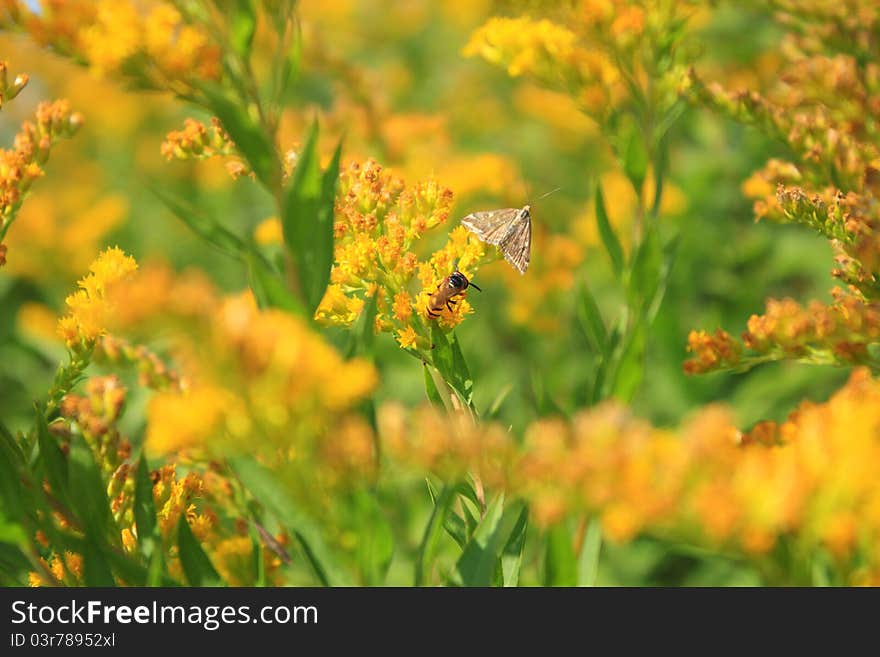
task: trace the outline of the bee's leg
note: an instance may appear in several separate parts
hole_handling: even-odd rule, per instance
[[[453,311],[452,303],[451,301],[447,301],[446,304],[446,308],[447,306],[448,310]]]

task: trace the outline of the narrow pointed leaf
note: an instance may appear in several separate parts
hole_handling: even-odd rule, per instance
[[[445,520],[454,499],[454,487],[447,485],[437,494],[431,493],[434,500],[434,506],[424,531],[416,558],[414,580],[414,586],[423,586],[425,579],[425,566],[431,562],[439,538],[442,533]]]
[[[149,559],[159,542],[158,528],[155,505],[153,495],[153,486],[146,458],[142,451],[136,472],[134,514],[137,531],[139,547],[146,558]]]
[[[485,516],[480,523],[456,564],[456,573],[462,585],[467,586],[488,586],[493,583],[499,564],[499,560],[503,547],[500,529],[504,506],[504,495],[498,495],[488,506]]]
[[[546,544],[544,578],[544,586],[574,586],[577,581],[577,566],[576,557],[572,546],[570,533],[565,526],[560,524],[550,528],[546,535]]]
[[[597,578],[602,538],[601,524],[598,518],[595,517],[590,520],[584,540],[581,549],[578,562],[578,586],[595,586]]]
[[[518,586],[523,552],[528,524],[528,507],[523,505],[512,530],[503,549],[502,562],[503,586],[508,587]]]
[[[205,552],[192,532],[187,521],[185,513],[182,513],[178,525],[178,546],[180,562],[185,576],[190,586],[217,586],[222,583],[219,575]]]
[[[614,230],[610,223],[606,209],[602,191],[601,184],[597,184],[595,196],[595,211],[599,233],[606,251],[610,259],[613,271],[618,277],[622,274],[624,260],[622,247]]]

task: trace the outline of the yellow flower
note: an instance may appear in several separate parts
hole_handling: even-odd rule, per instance
[[[248,584],[251,580],[253,568],[253,545],[251,539],[246,536],[233,536],[219,541],[211,550],[212,562],[225,581],[232,586],[242,586]]]
[[[211,79],[218,77],[220,70],[220,48],[208,39],[206,28],[196,20],[189,24],[171,3],[161,2],[147,5],[137,2],[110,0],[70,0],[65,2],[34,5],[30,3],[16,3],[16,10],[7,17],[42,43],[55,46],[59,52],[87,63],[94,74],[101,76],[124,74],[136,78],[139,83],[162,89],[181,90],[171,81],[181,81],[196,77]]]
[[[398,341],[401,347],[405,349],[413,348],[416,346],[418,335],[411,326],[407,326],[407,327],[397,332]]]
[[[394,319],[402,323],[406,323],[409,319],[411,317],[413,304],[409,294],[405,291],[400,291],[394,296],[393,311]]]
[[[191,335],[179,338],[175,349],[185,363],[186,385],[157,393],[149,402],[146,443],[149,449],[162,453],[197,448],[208,453],[248,450],[293,450],[309,446],[315,435],[323,435],[350,408],[371,392],[377,381],[376,369],[364,359],[346,360],[328,343],[298,318],[274,309],[260,310],[250,292],[216,300],[214,308],[205,308],[199,316],[189,318]],[[160,306],[162,320],[174,319]],[[174,283],[164,283],[165,287],[179,287]]]
[[[80,36],[84,53],[96,74],[103,75],[117,71],[125,60],[133,55],[141,47],[141,21],[135,4],[110,0],[100,0],[95,6],[95,22],[81,30]]]
[[[107,325],[114,310],[114,306],[108,297],[108,291],[121,282],[137,269],[137,265],[133,258],[124,254],[120,249],[114,247],[106,250],[97,258],[90,268],[91,273],[79,281],[80,290],[68,296],[66,300],[70,313],[59,321],[59,332],[70,348],[78,343],[91,344],[106,331]]]
[[[463,50],[465,57],[479,56],[491,63],[505,65],[510,76],[517,76],[527,73],[554,80],[560,76],[562,66],[571,65],[575,49],[576,37],[573,32],[546,19],[537,21],[527,18],[503,18],[493,17],[473,34]]]
[[[409,187],[373,161],[362,164],[351,164],[340,177],[340,194],[335,213],[335,263],[331,272],[331,283],[314,317],[322,323],[348,326],[355,322],[367,300],[372,297],[376,305],[375,329],[395,334],[402,347],[420,349],[430,344],[431,321],[427,312],[428,301],[442,280],[457,268],[470,278],[482,264],[499,258],[496,248],[487,253],[487,246],[461,226],[453,229],[445,246],[433,253],[427,261],[420,261],[416,252],[421,238],[426,232],[446,220],[452,200],[452,193],[432,179]],[[438,322],[445,330],[455,327],[472,308],[461,294],[461,301],[450,311],[444,307]],[[418,283],[422,290],[413,297],[413,289]]]
[[[276,217],[269,217],[261,222],[256,228],[254,234],[254,238],[257,243],[264,246],[278,244],[283,244],[283,239],[282,226],[280,220]]]
[[[230,394],[222,389],[211,386],[196,386],[192,389],[180,392],[170,391],[158,393],[149,401],[148,412],[149,422],[146,437],[146,446],[154,453],[163,454],[203,445],[207,438],[215,433],[223,423],[223,418],[230,405]]]

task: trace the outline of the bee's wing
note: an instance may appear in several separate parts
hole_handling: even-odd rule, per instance
[[[530,262],[531,225],[530,220],[530,214],[526,208],[518,213],[511,228],[501,241],[499,247],[506,259],[520,274],[524,274],[528,267]]]
[[[500,245],[507,235],[513,221],[518,217],[520,210],[512,208],[471,213],[462,219],[461,223],[483,241],[495,245]]]

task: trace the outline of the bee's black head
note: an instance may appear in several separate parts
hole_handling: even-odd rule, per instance
[[[479,291],[482,291],[478,286],[468,280],[466,276],[457,270],[449,276],[448,285],[453,289],[461,291],[469,287],[473,287]]]
[[[468,280],[460,271],[456,271],[450,275],[448,283],[451,288],[458,290],[463,290],[467,288],[469,284]]]

